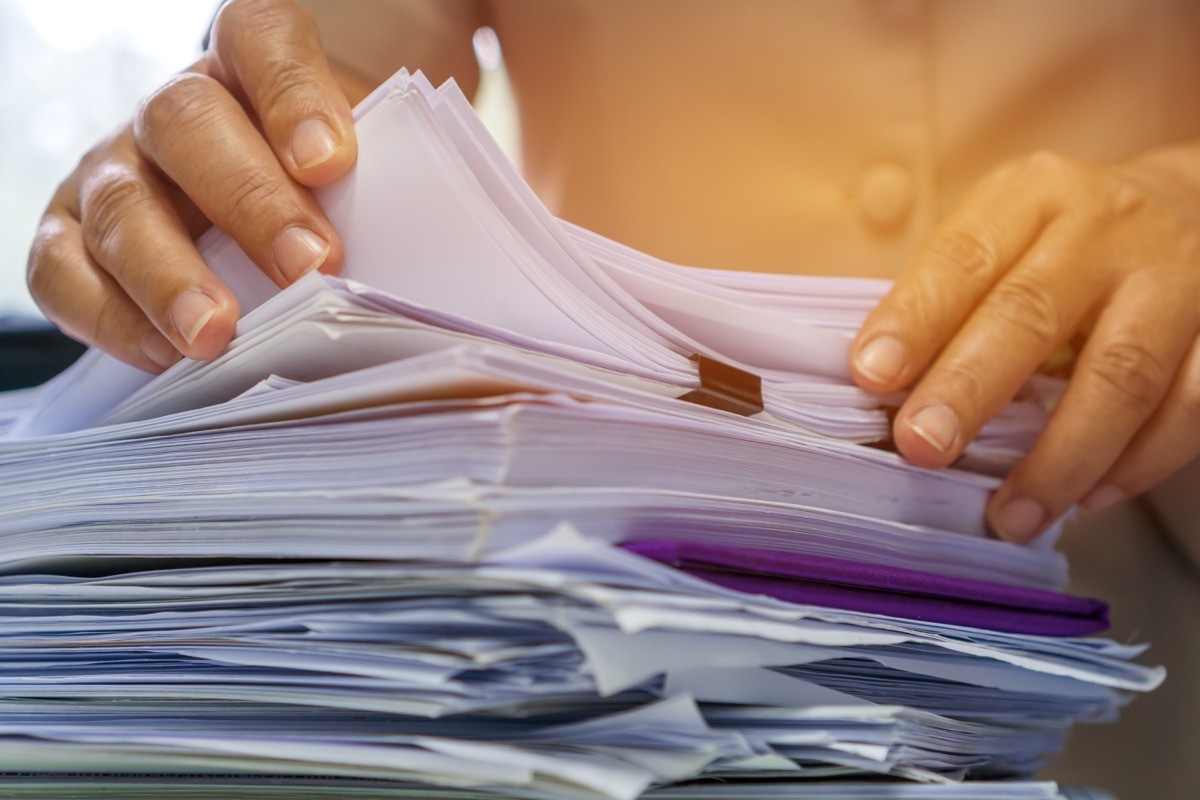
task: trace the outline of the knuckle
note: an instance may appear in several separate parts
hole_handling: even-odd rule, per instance
[[[135,116],[134,127],[135,137],[147,150],[156,151],[165,139],[185,136],[198,128],[213,124],[219,109],[219,87],[215,80],[205,75],[190,72],[179,74],[153,92],[141,102]]]
[[[74,171],[59,187],[59,192],[64,189],[78,176],[86,174],[87,172],[121,157],[120,147],[121,133],[116,131],[98,141],[84,153]]]
[[[269,130],[274,109],[287,109],[287,116],[310,114],[318,109],[319,99],[313,95],[312,88],[321,83],[321,70],[313,61],[314,53],[310,44],[320,41],[315,18],[296,0],[234,0],[224,7],[217,20],[214,41],[218,41],[217,58],[233,71],[238,71],[234,65],[250,66],[246,73],[253,79],[244,86],[256,111]]]
[[[1036,150],[1020,158],[1017,163],[1017,172],[1027,177],[1035,175],[1038,179],[1059,178],[1076,169],[1076,162],[1056,152],[1048,150]]]
[[[248,165],[243,169],[233,171],[220,188],[221,196],[227,198],[227,212],[230,223],[245,227],[252,227],[256,221],[261,221],[269,215],[273,207],[272,202],[278,200],[282,195],[284,188],[280,181],[268,170],[260,166]]]
[[[991,310],[1002,322],[1027,334],[1038,344],[1047,347],[1057,341],[1063,329],[1063,321],[1056,298],[1045,286],[1035,281],[1013,276],[1003,281],[994,288],[990,298]]]
[[[125,343],[137,329],[130,325],[127,303],[121,295],[109,293],[95,307],[95,313],[91,323],[92,340],[105,343],[110,347]]]
[[[302,7],[292,0],[230,0],[221,9],[217,19],[218,23],[224,22],[231,25],[236,29],[269,27],[282,16],[289,16],[304,13]]]
[[[1150,197],[1138,187],[1114,176],[1107,176],[1108,216],[1114,220],[1125,219],[1134,216],[1148,208],[1151,204]]]
[[[1099,350],[1091,366],[1091,373],[1099,384],[1099,390],[1120,405],[1138,412],[1149,412],[1161,398],[1167,383],[1167,372],[1163,364],[1148,349],[1133,341],[1115,341],[1106,344]]]
[[[213,44],[219,52],[218,57],[238,58],[237,53],[248,45],[258,48],[266,42],[275,41],[279,38],[267,35],[276,31],[302,32],[306,27],[310,33],[315,34],[317,28],[315,20],[310,12],[296,0],[230,0],[221,9],[214,21],[213,32]],[[290,33],[287,39],[295,39]]]
[[[308,98],[311,90],[317,78],[313,66],[301,58],[294,56],[280,56],[272,62],[271,78],[261,88],[261,106],[263,115],[269,115],[275,108],[298,107],[304,111],[313,111],[307,107],[311,102]]]
[[[62,238],[65,234],[57,220],[47,216],[39,226],[32,243],[27,263],[26,280],[31,295],[40,303],[45,303],[48,299],[63,261],[62,249]]]
[[[982,366],[976,361],[964,358],[956,358],[937,365],[938,374],[937,379],[939,386],[937,394],[942,397],[953,397],[958,399],[955,405],[959,408],[982,408],[987,405],[989,382],[981,370]]]
[[[213,22],[213,33],[212,40],[218,47],[229,31],[236,31],[253,22],[256,16],[262,11],[262,7],[270,4],[255,0],[229,0],[221,5]]]
[[[123,236],[128,229],[131,220],[137,219],[141,210],[152,201],[148,188],[133,170],[117,167],[102,168],[84,187],[83,219],[82,223],[85,239],[91,252],[95,254],[112,252],[120,248]]]
[[[938,268],[963,273],[981,282],[990,281],[998,262],[998,250],[994,243],[995,239],[982,225],[958,226],[931,240],[925,255],[926,260]]]
[[[1080,220],[1086,220],[1094,231],[1143,212],[1153,201],[1138,185],[1112,172],[1087,161],[1074,159],[1051,151],[1038,151],[1019,159],[1014,176],[1024,185],[1047,191],[1051,197]]]
[[[1013,164],[1007,182],[1012,190],[1028,193],[1046,203],[1056,206],[1066,205],[1083,216],[1095,215],[1095,207],[1103,201],[1106,193],[1097,178],[1099,172],[1095,167],[1049,150],[1038,150],[1017,159]]]
[[[73,313],[64,308],[64,284],[63,271],[71,257],[72,244],[68,239],[70,232],[61,222],[48,215],[40,224],[30,251],[27,267],[26,280],[30,293],[43,315],[69,336],[82,341],[90,341]]]

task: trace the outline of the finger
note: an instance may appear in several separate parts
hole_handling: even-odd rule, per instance
[[[238,316],[238,302],[201,259],[185,227],[170,204],[165,187],[147,163],[137,161],[133,153],[126,153],[128,160],[111,159],[90,169],[79,186],[80,234],[91,258],[106,271],[143,313],[180,352],[192,358],[211,359],[221,352],[231,339]],[[132,143],[124,142],[124,147],[132,151]]]
[[[215,21],[208,61],[210,73],[245,99],[262,125],[263,133],[277,157],[296,181],[309,186],[326,185],[345,174],[356,158],[356,146],[351,109],[325,57],[314,20],[299,4],[288,0],[242,0],[226,4]]]
[[[342,253],[340,240],[310,193],[290,178],[239,104],[218,82],[206,76],[185,72],[154,93],[141,105],[134,127],[138,147],[192,200],[205,216],[231,236],[249,256],[277,285],[286,286],[310,271],[321,268],[331,271],[341,265]]]
[[[1160,408],[1138,433],[1104,478],[1079,503],[1086,511],[1098,511],[1146,491],[1190,463],[1200,452],[1200,338],[1196,338]]]
[[[31,249],[28,270],[29,287],[45,316],[70,336],[111,353],[129,364],[149,372],[159,373],[179,359],[180,353],[155,327],[115,281],[95,262],[84,248],[79,223],[66,213],[51,211],[43,218]]]
[[[1164,399],[1200,321],[1193,298],[1181,292],[1164,291],[1154,274],[1143,273],[1123,284],[1099,319],[1095,331],[1082,353],[1070,386],[1036,445],[996,493],[988,507],[988,520],[996,534],[1013,541],[1027,541],[1041,534],[1050,523],[1074,504],[1105,475]]]
[[[1020,194],[1014,195],[1013,184],[1023,183],[1019,166],[1009,166],[981,182],[958,208],[935,230],[919,253],[899,277],[895,285],[862,325],[852,349],[852,372],[857,383],[868,390],[885,393],[905,388],[923,371],[966,320],[981,299],[1038,238],[1048,218],[1047,204],[1023,185]]]
[[[895,418],[894,437],[897,448],[913,464],[936,468],[952,463],[983,426],[1010,401],[1031,374],[1065,342],[1100,296],[1099,279],[1081,274],[1089,271],[1070,268],[1077,263],[1085,231],[1068,219],[1061,218],[1047,228],[1039,240],[1004,277],[994,285],[914,389]]]

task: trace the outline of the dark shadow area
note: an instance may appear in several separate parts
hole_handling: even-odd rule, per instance
[[[46,322],[32,317],[0,317],[0,391],[31,387],[43,383],[56,375],[79,358],[86,349],[84,345],[68,337]]]

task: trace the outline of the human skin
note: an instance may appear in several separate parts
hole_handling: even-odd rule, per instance
[[[992,529],[1014,540],[1031,540],[1075,502],[1096,511],[1144,491],[1188,463],[1200,449],[1200,226],[1170,190],[1155,194],[1150,163],[1195,160],[1191,153],[1162,152],[1141,163],[1111,169],[1042,152],[1002,165],[984,178],[933,234],[859,332],[851,357],[856,379],[863,387],[883,392],[915,387],[895,420],[898,449],[914,464],[931,467],[947,466],[1033,372],[1059,349],[1086,332],[1067,391],[1043,433],[991,501],[988,516]]]
[[[1182,144],[1107,166],[1040,152],[1002,164],[980,180],[934,231],[860,331],[851,357],[855,380],[868,390],[912,392],[896,419],[894,435],[900,453],[926,468],[947,466],[1043,361],[1067,344],[1079,345],[1069,389],[1038,443],[997,492],[988,509],[989,524],[996,533],[1018,542],[1033,539],[1072,504],[1096,510],[1142,492],[1200,454],[1200,145]],[[259,267],[282,287],[313,268],[334,274],[342,263],[341,241],[307,191],[345,175],[356,155],[349,106],[378,76],[351,76],[325,60],[312,20],[291,0],[234,0],[221,9],[205,57],[143,102],[131,124],[93,149],[60,187],[43,220],[30,255],[29,286],[46,315],[70,334],[151,372],[161,370],[179,357],[212,358],[230,341],[238,314],[237,302],[204,265],[191,242],[211,221],[229,233]],[[470,94],[477,74],[468,42],[486,4],[460,2],[413,3],[412,30],[400,50],[425,48],[415,59],[437,79],[453,74]],[[534,185],[554,204],[553,164],[531,158],[526,163]],[[564,194],[561,201],[583,222],[604,218],[605,208],[587,208],[585,195]],[[535,136],[559,110],[522,103],[522,116]],[[742,135],[734,120],[716,117],[702,122],[716,135]],[[768,186],[746,183],[741,205],[772,195]],[[733,174],[775,175],[753,163],[734,162]],[[758,262],[780,268],[787,240]],[[780,144],[767,142],[729,156],[749,159]],[[630,168],[653,175],[653,154]],[[746,236],[748,261],[757,237]]]

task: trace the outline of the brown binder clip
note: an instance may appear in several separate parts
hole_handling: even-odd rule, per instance
[[[866,446],[894,453],[898,453],[893,434],[896,418],[900,410],[899,406],[883,406],[881,410],[885,411],[887,422],[887,435],[882,439],[877,441],[864,443]]]
[[[751,416],[764,410],[761,377],[700,354],[694,354],[689,358],[699,364],[700,387],[683,395],[679,399],[700,405],[730,412],[744,416]]]

